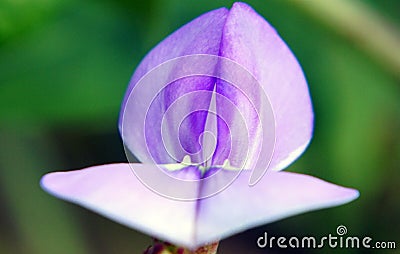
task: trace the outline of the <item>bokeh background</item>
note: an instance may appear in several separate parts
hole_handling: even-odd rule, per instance
[[[191,1],[167,0],[136,1],[122,0],[0,0],[0,253],[23,253],[42,254],[141,253],[151,242],[150,237],[117,224],[84,209],[54,198],[40,189],[39,182],[42,175],[51,171],[73,169],[99,164],[126,161],[117,126],[117,119],[123,95],[132,73],[143,56],[164,37],[200,14],[221,6],[231,6],[232,1],[213,0]],[[400,2],[395,0],[332,1],[247,1],[275,27],[297,56],[308,79],[316,116],[314,137],[308,151],[287,170],[310,174],[342,185],[360,189],[361,196],[355,202],[339,207],[306,213],[242,233],[221,242],[220,253],[279,253],[292,252],[315,253],[363,253],[363,250],[259,250],[255,241],[266,231],[272,236],[322,236],[335,233],[338,225],[346,225],[349,235],[370,236],[377,241],[396,241],[398,252],[400,247],[400,167],[400,45],[399,41],[400,13]],[[393,250],[381,253],[397,253]]]

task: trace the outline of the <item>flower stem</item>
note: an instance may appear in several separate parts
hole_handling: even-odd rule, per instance
[[[148,247],[147,250],[145,250],[143,254],[217,254],[217,251],[219,242],[217,242],[207,245],[201,247],[196,250],[191,250],[184,248],[175,246],[167,242],[159,241],[161,240],[154,239],[154,241],[153,246]]]

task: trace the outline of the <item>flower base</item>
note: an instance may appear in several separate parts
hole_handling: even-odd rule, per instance
[[[154,245],[149,247],[145,250],[143,254],[216,254],[217,252],[219,242],[217,242],[207,245],[201,247],[196,250],[191,250],[184,248],[175,246],[167,242],[159,241],[161,240],[154,239]]]

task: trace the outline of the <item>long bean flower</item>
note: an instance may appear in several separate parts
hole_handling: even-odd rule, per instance
[[[162,240],[192,249],[214,242],[250,228],[303,212],[348,203],[359,196],[356,190],[335,185],[311,176],[281,171],[302,154],[312,138],[313,122],[313,111],[307,84],[300,66],[293,54],[271,25],[245,3],[235,3],[231,9],[221,8],[205,13],[171,34],[148,53],[134,72],[122,104],[119,123],[119,129],[130,162],[96,166],[74,171],[49,173],[43,177],[41,184],[46,191],[60,198],[80,205],[113,220]],[[130,161],[134,157],[142,163]]]

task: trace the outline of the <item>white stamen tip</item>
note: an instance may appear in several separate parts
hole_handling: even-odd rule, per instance
[[[227,169],[231,167],[229,160],[230,159],[225,159],[225,160],[222,167]]]
[[[191,165],[192,164],[191,159],[189,155],[185,155],[183,158],[182,163],[181,161],[182,164]]]

